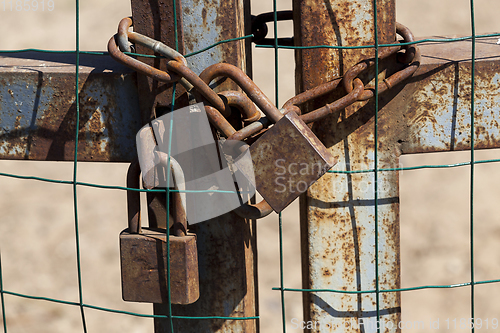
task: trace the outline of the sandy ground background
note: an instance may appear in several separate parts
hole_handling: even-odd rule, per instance
[[[78,302],[72,190],[71,186],[0,177],[0,243],[4,289],[8,291]],[[403,287],[423,285],[459,283],[469,281],[469,167],[451,169],[407,171],[401,173],[401,255]],[[151,305],[122,302],[121,298],[119,264],[118,234],[126,226],[125,195],[123,191],[80,187],[78,191],[78,199],[84,302],[91,305],[151,314]],[[36,12],[2,10],[4,2],[0,2],[0,49],[38,48],[60,50],[75,49],[75,5],[73,1],[54,0],[54,11]],[[500,279],[500,217],[497,210],[500,195],[500,164],[476,165],[475,210],[475,271],[477,280]],[[468,0],[397,0],[397,20],[412,28],[416,36],[470,34],[470,10]],[[78,307],[5,295],[8,332],[82,332],[81,316]],[[280,293],[270,289],[279,285],[278,217],[273,215],[258,222],[259,278],[262,332],[281,332]],[[445,331],[444,320],[457,318],[457,328],[447,331],[460,331],[460,319],[470,317],[469,287],[443,290],[428,290],[403,293],[403,320],[407,322],[441,320],[441,331]],[[120,19],[130,14],[130,3],[123,0],[103,1],[81,1],[81,50],[104,50]],[[298,210],[296,203],[284,211],[284,280],[287,287],[301,287]],[[152,320],[86,309],[88,332],[153,332]],[[72,163],[0,161],[0,172],[68,180],[72,179]],[[79,181],[125,186],[126,165],[79,163],[78,176]],[[476,286],[476,317],[485,320],[500,319],[500,284]],[[500,0],[483,0],[476,2],[477,33],[499,32]],[[254,79],[270,97],[274,98],[272,78],[273,51],[259,49],[254,51],[254,60],[261,65],[254,72]],[[469,152],[403,156],[402,165],[441,164],[468,161]],[[280,55],[280,104],[293,95],[293,52],[282,51]],[[289,320],[303,317],[300,294],[286,294],[287,331],[294,331]],[[252,1],[253,13],[272,11],[272,1]],[[476,159],[500,158],[499,150],[476,152]],[[279,9],[291,9],[291,1],[279,1]],[[286,36],[291,26],[280,25]],[[408,329],[404,332],[421,332],[416,329]]]

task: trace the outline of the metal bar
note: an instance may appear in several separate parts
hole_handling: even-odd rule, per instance
[[[194,229],[197,235],[200,281],[200,298],[196,303],[185,306],[173,306],[174,315],[199,316],[251,317],[258,315],[257,290],[256,220],[246,220],[231,212],[206,222],[196,224]],[[183,12],[182,16],[184,39],[184,49],[186,54],[196,51],[220,41],[250,34],[244,29],[250,29],[250,0],[229,1],[221,0],[182,0]],[[222,44],[206,52],[187,58],[188,64],[197,75],[214,63],[225,62],[241,68],[249,74],[251,73],[250,40]],[[258,332],[258,320],[226,320],[220,319],[198,320],[174,320],[175,332]],[[230,79],[216,83],[215,91],[240,90]],[[241,123],[240,113],[233,111],[230,119]],[[157,332],[167,332],[161,329]]]
[[[203,49],[220,41],[240,37],[250,33],[249,31],[244,31],[243,21],[249,19],[249,2],[244,0],[233,1],[215,0],[195,1],[197,0],[183,0],[183,21],[184,41],[185,55]],[[250,61],[251,57],[246,56],[245,52],[250,46],[250,40],[238,42],[232,42],[228,45],[220,46],[215,49],[192,56],[187,59],[189,67],[198,75],[206,68],[213,64],[222,62],[229,63],[243,69],[251,73]],[[223,86],[219,88],[220,91],[227,90],[234,90],[237,86],[228,82]]]
[[[184,52],[184,43],[182,27],[182,3],[180,0],[173,0],[167,2],[159,0],[143,1],[145,0],[131,0],[131,6],[134,31],[145,36],[152,38],[161,42],[174,49],[178,46],[178,50],[182,55]],[[157,116],[156,112],[158,107],[169,107],[172,102],[172,84],[161,82],[144,75],[138,75],[138,88],[142,119],[142,123],[146,123]],[[158,58],[141,58],[140,60],[152,67],[157,68],[163,71],[167,71],[166,60]],[[155,53],[151,49],[141,45],[136,45],[136,50],[138,53],[151,55]],[[176,103],[178,107],[186,106],[188,101],[179,99]],[[174,1],[176,5],[177,28],[174,24]],[[177,96],[181,96],[181,89],[178,89]]]
[[[330,289],[356,291],[376,289],[375,280],[374,173],[361,174],[327,174],[312,186],[301,200],[301,214],[303,266],[303,287],[309,289]],[[294,4],[296,35],[298,45],[329,45],[350,46],[374,44],[373,0],[333,0],[322,2],[296,0]],[[335,169],[358,170],[374,168],[374,103],[370,101],[366,103],[358,103],[314,125],[313,130],[339,162]],[[317,331],[326,332],[376,332],[377,308],[376,294],[345,294],[312,292],[304,294],[304,320],[316,323]],[[399,287],[399,198],[397,173],[379,174],[378,214],[379,218],[379,289],[390,289]],[[297,73],[298,93],[333,79],[364,58],[373,57],[374,50],[297,50]],[[395,41],[394,0],[377,1],[378,9],[379,43],[390,43]],[[396,328],[381,330],[385,332],[396,332],[400,316],[400,298],[398,293],[380,294],[380,326],[389,323],[396,324]],[[394,160],[393,155],[398,152],[386,147],[380,147],[379,161]],[[326,102],[332,102],[327,98],[309,106],[307,110],[313,110]],[[385,116],[381,113],[379,119]]]
[[[471,41],[452,43],[432,43],[421,45],[422,59],[421,66],[411,79],[398,85],[379,97],[378,124],[378,168],[398,167],[400,154],[470,149],[470,95]],[[374,173],[357,174],[328,174],[313,185],[301,202],[302,247],[304,264],[303,279],[304,288],[358,291],[375,290]],[[378,323],[374,293],[352,294],[311,292],[304,295],[305,320],[315,321],[322,332],[377,332],[377,325],[384,332],[399,332],[400,310],[400,293],[380,293],[380,319]],[[349,171],[374,169],[374,115],[373,100],[363,105],[356,105],[332,116],[329,120],[313,126],[313,130],[339,160],[336,169]],[[500,138],[498,120],[500,113],[500,58],[495,39],[486,39],[477,44],[475,107],[476,148],[500,148]],[[400,288],[399,247],[399,179],[397,172],[383,172],[378,175],[379,290]],[[344,31],[349,36],[357,36],[355,41],[344,45],[374,44],[370,34],[362,35],[351,17],[338,8],[359,5],[357,15],[364,17],[371,15],[372,1],[332,1],[323,9],[301,12],[294,25],[302,30],[299,45],[340,44],[331,33],[320,38],[308,24],[319,26],[324,30]],[[343,59],[341,52],[320,57],[304,54],[298,50],[299,92],[329,79],[332,73],[341,73],[360,59],[360,55],[351,54]],[[381,12],[387,5],[389,13],[394,9],[390,2],[377,2]],[[394,64],[380,64],[388,72],[398,70]],[[373,25],[372,18],[368,17],[365,26]],[[334,66],[336,59],[342,68]],[[318,72],[316,68],[324,68],[325,72]],[[386,28],[391,31],[391,25],[387,23]],[[328,12],[328,6],[336,9]]]
[[[252,317],[258,314],[256,297],[257,293],[255,221],[245,220],[232,212],[211,220],[191,226],[190,230],[195,231],[197,237],[198,257],[200,280],[200,299],[191,305],[172,305],[172,315],[194,317]],[[176,5],[178,17],[179,47],[180,52],[186,54],[196,51],[220,41],[246,35],[250,26],[245,20],[250,20],[248,0],[229,1],[219,0],[177,0]],[[172,47],[175,36],[173,25],[173,11],[173,1],[151,1],[147,2],[138,0],[132,0],[132,10],[135,30],[142,34],[155,38]],[[250,49],[249,41],[237,41],[226,44],[222,44],[210,50],[188,58],[188,64],[197,75],[208,66],[220,62],[226,62],[248,71],[249,67],[245,68],[251,59],[245,52]],[[173,319],[174,332],[256,332],[258,328],[258,320],[239,320],[205,319],[201,320]],[[146,103],[142,110],[146,120],[155,114],[159,115],[158,107],[168,107],[171,102],[171,91],[157,88],[151,80],[146,83],[139,81],[145,96]],[[155,206],[150,215],[150,225],[162,226],[165,214],[164,198],[151,198],[150,207]],[[155,332],[170,332],[170,320],[155,319]],[[238,89],[229,79],[217,83],[216,91]],[[154,313],[164,315],[169,313],[167,304],[154,304]],[[184,91],[177,89],[176,109],[188,101],[182,97]],[[232,112],[233,120],[241,122],[239,112]]]
[[[397,109],[403,114],[406,121],[406,128],[400,135],[402,154],[462,150],[470,149],[470,139],[471,117],[470,113],[471,97],[471,40],[465,40],[460,42],[450,43],[433,43],[420,46],[423,54],[422,64],[409,83],[403,89],[391,105],[391,109]],[[500,127],[499,123],[500,109],[500,53],[496,38],[481,39],[476,45],[475,94],[474,100],[475,118],[475,149],[494,148],[500,148]]]
[[[0,58],[0,136],[2,140],[0,148],[0,159],[61,160],[72,160],[74,143],[72,131],[74,104],[73,96],[74,59],[72,55],[35,52],[3,54]],[[398,139],[403,153],[414,153],[465,149],[469,147],[467,129],[471,118],[467,115],[470,87],[470,40],[451,43],[421,43],[422,64],[413,78],[388,95],[392,100],[390,109],[402,111],[394,117],[404,117],[407,127],[399,129]],[[82,54],[81,59],[82,63],[80,92],[83,119],[81,128],[78,159],[82,161],[102,161],[125,162],[130,161],[135,153],[135,134],[140,127],[138,96],[136,90],[135,73],[106,56]],[[495,118],[499,112],[498,107],[489,101],[499,100],[498,77],[500,63],[496,38],[487,38],[477,44],[478,88],[476,95],[476,110],[477,118],[476,148],[493,148],[499,146],[499,134]],[[389,99],[382,95],[383,100]]]
[[[175,0],[167,2],[159,0],[146,1],[142,0],[131,0],[132,19],[134,32],[161,42],[170,47],[177,50],[182,54],[184,50],[182,23],[182,4],[180,0]],[[172,84],[158,81],[146,75],[137,74],[137,92],[139,96],[141,119],[142,124],[146,124],[163,113],[170,110],[173,96]],[[147,193],[149,227],[166,228],[167,209],[165,195],[158,193]],[[167,70],[166,60],[158,58],[144,58],[139,59],[150,66],[163,71]],[[177,87],[175,105],[179,108],[187,105],[188,101],[179,84]],[[137,53],[150,55],[154,54],[152,49],[143,45],[135,45]]]
[[[60,54],[36,52],[5,53],[0,58],[0,159],[17,159],[63,161],[74,160],[75,118],[76,107],[74,94],[75,58],[73,54]],[[99,161],[128,162],[135,157],[135,135],[141,126],[135,73],[106,56],[82,54],[80,58],[80,120],[78,161]]]

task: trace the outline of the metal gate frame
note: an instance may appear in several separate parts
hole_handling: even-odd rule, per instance
[[[394,87],[389,93],[377,96],[375,100],[349,107],[329,119],[313,126],[313,130],[339,161],[333,172],[323,177],[311,187],[301,201],[301,214],[303,273],[304,304],[304,321],[318,324],[322,328],[310,331],[333,332],[353,331],[368,332],[398,332],[401,319],[400,291],[399,196],[399,157],[404,154],[472,149],[471,168],[474,164],[473,149],[500,148],[499,127],[495,120],[500,117],[500,58],[495,38],[484,39],[476,44],[473,30],[473,37],[454,43],[420,43],[422,58],[420,67],[410,80]],[[383,45],[395,42],[395,0],[333,0],[326,3],[295,0],[294,4],[296,44],[301,46],[328,45],[348,47],[373,44],[371,49],[347,49],[296,50],[298,92],[303,91],[344,74],[346,69],[367,57],[373,57]],[[380,64],[380,69],[391,73],[392,67]],[[474,279],[471,275],[471,293],[473,298]],[[385,73],[381,71],[380,82]]]

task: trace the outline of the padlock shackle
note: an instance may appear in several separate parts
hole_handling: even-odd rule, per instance
[[[127,200],[128,222],[129,232],[133,234],[138,234],[141,229],[141,213],[140,196],[140,192],[138,191],[127,190]],[[136,157],[131,163],[128,169],[127,174],[126,186],[129,188],[140,189],[140,179],[141,171],[139,161]]]
[[[268,216],[273,210],[271,206],[263,199],[263,200],[256,204],[246,204],[239,207],[235,209],[235,213],[239,216],[248,219],[259,219]]]
[[[255,107],[253,103],[244,94],[237,92],[231,91],[226,94],[230,97],[227,99],[228,105],[238,108],[240,110],[246,110],[241,112],[248,118],[242,120],[247,121],[252,123],[237,131],[234,128],[220,113],[215,107],[209,105],[205,105],[205,111],[211,124],[223,134],[227,139],[243,141],[245,139],[257,133],[265,127],[269,126],[270,122],[267,117],[260,118],[260,112]],[[256,114],[252,109],[248,110],[247,107],[248,101],[255,108]]]
[[[148,37],[128,30],[133,26],[132,17],[126,17],[119,22],[118,31],[108,42],[108,51],[111,57],[122,64],[156,80],[164,82],[178,82],[185,87],[186,91],[190,91],[193,87],[185,78],[176,74],[171,74],[148,65],[134,58],[123,53],[134,51],[131,47],[133,45],[130,41],[148,48],[155,52],[167,57],[168,61],[178,62],[187,67],[187,62],[183,56],[175,50],[164,44]]]
[[[266,129],[271,125],[271,121],[266,117],[263,117],[258,120],[244,127],[233,134],[230,136],[226,138],[229,140],[233,140],[242,141],[258,133],[264,129]]]
[[[170,157],[170,168],[174,183],[174,187],[177,191],[172,191],[172,201],[174,222],[172,227],[175,236],[187,236],[187,225],[186,204],[185,193],[179,191],[185,190],[185,180],[183,171],[179,163],[172,157]],[[161,152],[156,152],[159,159],[159,163],[165,168],[167,168],[169,163],[169,158],[168,154]]]
[[[284,116],[269,99],[251,79],[239,68],[233,65],[226,63],[217,63],[206,68],[199,76],[207,85],[213,80],[218,77],[227,77],[234,81],[261,110],[275,123],[276,123]]]
[[[242,141],[247,138],[257,133],[269,125],[270,121],[267,117],[261,118],[247,126],[237,131],[233,127],[218,111],[217,109],[209,105],[205,105],[205,110],[211,123],[217,128],[230,140]],[[245,204],[237,208],[235,211],[240,217],[251,219],[260,219],[270,214],[273,210],[269,204],[264,199],[257,204]],[[240,109],[245,108],[245,104],[242,105],[238,103],[244,103],[244,100],[240,98],[236,98],[231,101],[230,105],[240,108]]]
[[[177,236],[186,236],[187,232],[187,219],[185,207],[186,207],[185,193],[177,191],[172,191],[172,198],[173,214],[174,224],[173,222],[174,234]],[[128,221],[129,233],[138,235],[141,231],[141,216],[140,191],[127,190],[127,201]],[[127,188],[140,189],[141,170],[138,158],[135,158],[128,168],[127,175]],[[177,161],[171,157],[170,162],[171,170],[174,181],[174,185],[177,190],[182,190],[178,188],[184,186],[184,176],[181,167]],[[157,151],[160,164],[165,167],[168,165],[168,155]]]
[[[215,107],[208,105],[204,105],[205,111],[211,124],[217,129],[227,138],[231,136],[236,133],[236,131],[233,126],[229,123],[225,117],[221,115],[219,111]]]
[[[226,98],[228,105],[237,108],[244,117],[242,120],[246,123],[252,123],[259,120],[261,117],[260,111],[256,108],[255,104],[249,99],[247,95],[239,91],[227,90],[229,91],[222,91],[217,94],[221,95]]]

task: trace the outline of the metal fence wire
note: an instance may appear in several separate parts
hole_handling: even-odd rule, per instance
[[[475,26],[474,1],[470,0],[470,15],[471,31],[470,36],[455,38],[444,38],[426,39],[404,44],[408,45],[426,43],[453,43],[470,39],[472,46],[471,56],[472,62],[470,116],[471,120],[470,133],[471,146],[469,162],[441,165],[421,165],[412,167],[380,168],[379,163],[378,113],[375,111],[374,136],[375,145],[374,168],[370,169],[349,171],[330,170],[329,173],[339,174],[372,173],[375,181],[374,191],[375,211],[374,223],[375,236],[374,243],[376,288],[369,290],[310,289],[288,288],[284,282],[284,254],[282,217],[279,213],[280,284],[272,289],[281,293],[282,331],[287,332],[285,300],[285,294],[293,292],[308,293],[361,294],[375,294],[377,323],[381,321],[381,295],[385,293],[399,293],[427,289],[470,288],[470,317],[475,319],[475,289],[477,285],[500,283],[499,279],[477,281],[474,275],[474,233],[475,211],[474,207],[475,165],[500,162],[500,159],[476,160],[474,146],[476,131],[474,120],[475,114],[475,80],[476,44],[487,38],[500,37],[500,34],[490,34],[476,35]],[[426,169],[466,167],[470,166],[469,201],[469,225],[470,279],[461,283],[445,285],[424,285],[408,288],[386,290],[379,287],[379,264],[382,259],[379,256],[379,193],[378,180],[381,173]],[[84,300],[85,293],[82,284],[82,273],[79,224],[78,199],[79,188],[86,187],[121,191],[166,192],[167,208],[170,189],[139,190],[118,186],[110,186],[78,181],[78,130],[75,130],[75,149],[73,165],[72,180],[61,180],[30,176],[24,176],[1,172],[0,176],[35,181],[71,185],[73,194],[74,222],[79,298],[77,302],[20,293],[13,290],[5,289],[1,261],[1,257],[9,256],[9,253],[0,253],[0,295],[2,307],[3,331],[8,332],[9,325],[5,295],[73,306],[80,308],[82,330],[87,333],[86,310],[94,310],[148,318],[168,318],[173,332],[173,318],[182,318],[189,320],[209,320],[213,319],[236,320],[257,320],[260,316],[244,317],[229,317],[223,316],[191,317],[171,315],[172,311],[170,302],[168,306],[170,315],[165,316],[131,312],[88,304]],[[375,49],[375,73],[379,72],[378,54],[380,49],[386,46],[378,44],[378,23],[376,14],[373,23],[376,45],[350,46],[352,47],[341,46],[319,45],[306,47],[278,45],[279,28],[276,0],[273,0],[274,37],[272,45],[256,45],[256,47],[274,49],[275,104],[279,106],[278,87],[279,89],[278,56],[280,49],[318,49],[322,48],[345,49],[371,48]],[[36,49],[29,49],[10,51],[2,50],[0,53],[34,51],[52,53],[67,53],[74,54],[76,59],[75,74],[75,100],[80,102],[78,86],[80,79],[80,54],[107,55],[107,52],[89,52],[80,50],[80,1],[76,0],[76,38],[75,51],[53,51]],[[378,76],[375,75],[375,110],[379,109]],[[80,103],[76,102],[76,129],[79,129],[80,111]],[[206,51],[220,44],[219,42],[207,48],[184,56],[188,57]],[[175,107],[175,85],[172,101],[172,111]],[[373,0],[373,11],[377,13],[377,1]],[[470,331],[475,332],[474,319],[472,319]],[[235,39],[253,38],[253,34]],[[226,44],[236,39],[222,41]],[[377,332],[384,328],[378,326]],[[177,20],[176,14],[173,20]]]

